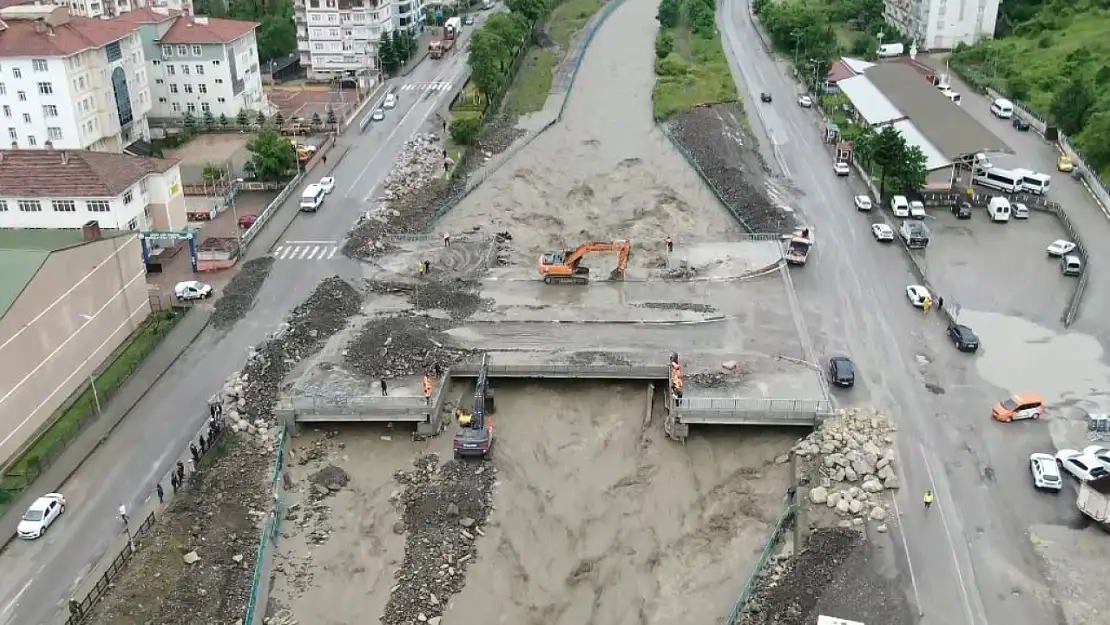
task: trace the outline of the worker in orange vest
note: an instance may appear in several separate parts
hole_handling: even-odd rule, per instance
[[[423,390],[426,401],[429,405],[431,402],[432,390],[432,386],[430,376],[426,371],[422,378]]]
[[[674,396],[676,406],[681,404],[684,382],[680,373],[672,378],[672,392]]]

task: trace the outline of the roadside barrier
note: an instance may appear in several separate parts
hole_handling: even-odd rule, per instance
[[[752,568],[746,581],[729,614],[725,619],[723,625],[735,625],[739,620],[747,604],[754,592],[761,573],[774,551],[777,544],[786,528],[793,519],[798,505],[792,492],[788,492],[784,499],[783,510],[779,518],[769,534],[768,539],[756,563]]]
[[[260,532],[251,587],[246,610],[242,621],[243,625],[262,625],[269,596],[274,551],[280,534],[280,525],[283,514],[283,489],[282,472],[288,437],[288,429],[282,428],[277,447],[273,466],[271,490],[273,498],[272,506]]]

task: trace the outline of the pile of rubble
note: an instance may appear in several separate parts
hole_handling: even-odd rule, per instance
[[[736,121],[744,118],[744,112],[734,104],[718,104],[707,107],[700,107],[671,119],[666,124],[671,135],[687,152],[687,158],[692,158],[726,203],[740,212],[748,226],[758,232],[791,232],[794,227],[794,218],[770,201],[764,191],[763,180],[765,166],[762,162],[754,140],[750,140],[750,145],[742,145],[741,140],[751,137]]]
[[[247,261],[241,266],[239,271],[224,288],[222,297],[216,301],[211,321],[214,327],[221,329],[229,328],[246,315],[253,306],[255,298],[261,289],[271,270],[275,260],[272,256],[264,256]]]
[[[387,205],[391,202],[409,195],[415,190],[425,187],[431,180],[444,175],[444,150],[438,135],[429,133],[417,133],[407,140],[400,150],[390,171],[383,182],[379,200]]]
[[[449,461],[440,466],[438,455],[419,456],[414,462],[415,471],[397,472],[395,477],[405,488],[392,494],[391,500],[402,508],[402,518],[393,529],[397,533],[404,533],[406,539],[404,561],[394,575],[397,580],[380,620],[385,625],[439,624],[449,598],[463,589],[466,582],[466,569],[477,554],[476,542],[493,506],[496,469],[489,463]]]
[[[674,267],[665,269],[661,272],[661,276],[665,279],[670,280],[688,280],[698,276],[698,269],[683,261]]]
[[[344,361],[351,370],[374,379],[394,379],[436,370],[445,371],[452,365],[473,355],[473,351],[453,346],[450,338],[443,331],[451,326],[444,320],[418,315],[377,317],[367,322],[356,337],[349,343],[344,351]]]
[[[839,522],[844,526],[862,523],[863,516],[881,524],[889,515],[885,500],[879,495],[886,490],[899,488],[893,448],[895,427],[888,417],[873,409],[854,409],[840,411],[825,421],[820,427],[794,446],[793,453],[802,461],[811,464],[820,474],[820,483],[813,485],[809,492],[809,501],[816,505],[824,505],[844,517],[855,517]],[[780,457],[779,462],[788,462],[789,457]],[[880,525],[878,529],[885,532],[885,525]]]
[[[687,377],[692,386],[700,388],[720,388],[726,386],[729,381],[729,376],[720,372],[698,372]]]
[[[479,284],[458,279],[447,281],[426,279],[415,282],[369,280],[366,284],[372,292],[383,294],[405,294],[410,304],[418,310],[441,310],[447,312],[452,319],[460,320],[469,317],[481,309],[489,307],[489,303],[478,295]]]

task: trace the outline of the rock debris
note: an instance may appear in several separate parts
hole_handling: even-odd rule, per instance
[[[394,379],[411,375],[419,375],[426,371],[438,369],[445,372],[450,366],[471,356],[473,351],[454,346],[449,336],[442,332],[451,326],[444,320],[414,315],[410,316],[376,317],[367,322],[356,337],[347,346],[344,353],[344,361],[350,369],[373,379]]]
[[[216,301],[211,319],[213,326],[219,329],[225,329],[229,328],[246,315],[252,308],[256,297],[263,285],[271,270],[275,260],[272,256],[264,256],[247,261],[242,265],[239,271],[227,285],[221,298]]]
[[[478,283],[456,279],[443,281],[431,277],[413,282],[385,281],[371,280],[366,283],[372,292],[386,294],[405,294],[410,304],[417,310],[441,310],[447,312],[452,319],[460,320],[469,317],[483,308],[490,308],[490,302],[480,297],[478,293],[480,287]]]
[[[628,366],[632,364],[628,358],[620,354],[611,352],[599,351],[579,351],[572,354],[567,358],[568,362],[573,365],[586,365],[597,364],[623,366]]]
[[[385,625],[439,624],[449,598],[465,587],[467,566],[478,554],[476,545],[493,505],[496,470],[490,463],[451,460],[441,465],[436,454],[416,458],[413,471],[398,472],[394,477],[405,487],[390,497],[402,509],[402,518],[393,530],[405,534],[405,553],[402,564],[395,574],[397,583],[391,591],[381,622]]]
[[[633,304],[633,306],[647,309],[681,311],[692,312],[706,314],[716,312],[715,308],[708,305],[695,303],[673,302],[648,302],[646,303],[639,303]]]

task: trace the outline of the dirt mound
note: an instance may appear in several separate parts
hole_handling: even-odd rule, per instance
[[[213,326],[219,329],[225,329],[229,328],[246,315],[253,306],[255,298],[261,289],[272,268],[275,259],[270,255],[249,260],[242,265],[239,271],[225,287],[223,295],[215,304],[215,309],[211,319]]]
[[[372,292],[386,294],[406,294],[410,304],[417,310],[441,310],[446,312],[454,319],[460,320],[469,317],[481,309],[488,307],[489,302],[478,295],[479,283],[460,280],[441,281],[433,278],[425,278],[418,282],[406,282],[370,280],[367,284]]]
[[[442,372],[454,364],[471,356],[473,352],[469,350],[453,347],[450,337],[442,332],[452,326],[445,321],[424,316],[406,316],[402,317],[378,317],[367,322],[359,333],[348,345],[345,351],[345,363],[354,371],[375,379],[379,378],[394,379],[438,369]]]

